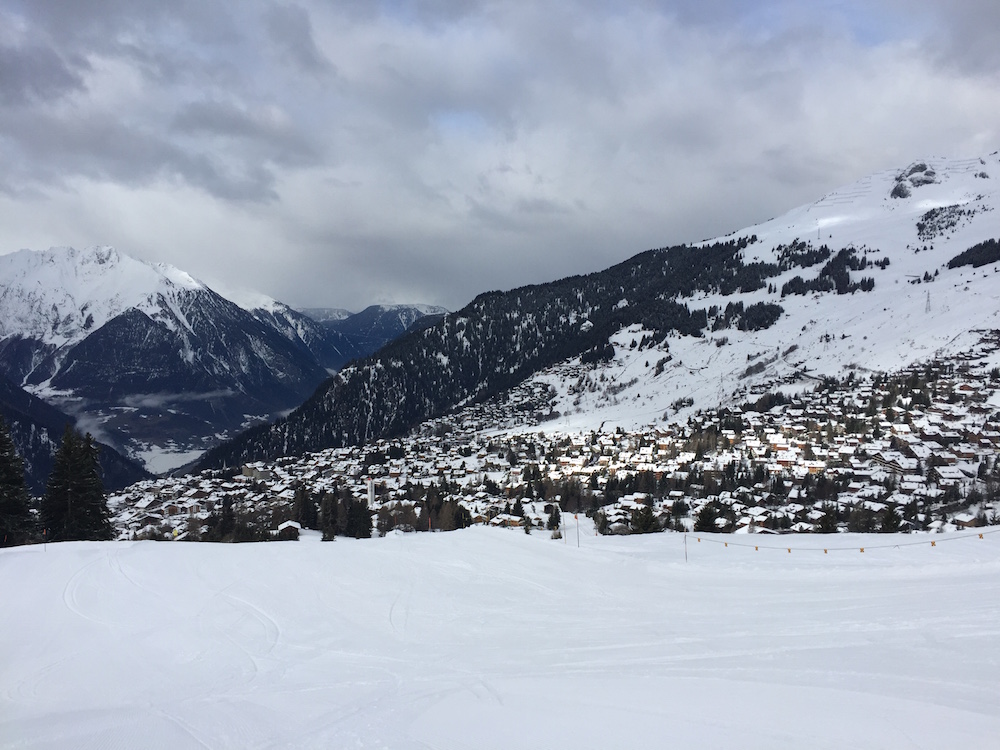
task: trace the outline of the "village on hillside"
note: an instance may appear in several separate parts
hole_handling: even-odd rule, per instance
[[[425,423],[407,437],[195,475],[142,482],[108,498],[119,538],[238,540],[295,539],[302,528],[322,530],[325,538],[381,535],[391,531],[446,531],[474,524],[559,531],[561,513],[588,513],[600,533],[623,534],[669,530],[734,533],[935,532],[1000,523],[1000,399],[1000,369],[989,367],[980,351],[954,360],[920,365],[889,375],[852,372],[845,378],[802,382],[788,392],[770,391],[744,406],[699,412],[681,424],[665,424],[638,431],[562,432],[545,428],[545,386],[527,382],[503,399],[473,406]]]

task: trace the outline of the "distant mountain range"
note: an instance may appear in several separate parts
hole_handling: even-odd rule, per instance
[[[299,308],[299,312],[319,323],[324,323],[343,320],[355,314],[343,308]]]
[[[423,421],[505,393],[527,379],[540,383],[551,392],[551,414],[567,427],[636,426],[693,415],[698,408],[738,403],[774,389],[813,387],[825,377],[843,377],[857,368],[889,370],[974,345],[980,329],[1000,328],[1000,299],[995,291],[1000,231],[1000,158],[996,154],[980,159],[931,159],[870,176],[768,222],[702,244],[650,250],[599,273],[477,297],[469,306],[388,344],[372,356],[342,370],[287,417],[255,428],[207,453],[199,467],[231,466],[403,434]]]
[[[244,294],[228,299],[173,266],[141,262],[107,246],[84,249],[56,248],[42,252],[24,250],[0,257],[0,375],[87,424],[95,436],[143,460],[157,471],[189,460],[227,434],[301,403],[325,378],[351,360],[373,352],[362,337],[341,333],[262,295]]]
[[[441,307],[416,304],[412,305],[373,305],[355,314],[349,313],[342,317],[336,317],[340,310],[318,310],[316,319],[328,330],[340,335],[358,351],[360,356],[366,356],[377,351],[418,324],[424,327],[438,322],[448,311]]]

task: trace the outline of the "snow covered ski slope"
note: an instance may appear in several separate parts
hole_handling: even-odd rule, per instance
[[[698,541],[675,534],[597,538],[585,527],[580,542],[550,540],[549,536],[478,527],[448,534],[392,535],[380,540],[274,544],[73,543],[0,550],[0,748],[660,748],[991,748],[1000,733],[1000,534],[925,537],[859,536],[760,538],[761,550],[733,545],[733,536]]]

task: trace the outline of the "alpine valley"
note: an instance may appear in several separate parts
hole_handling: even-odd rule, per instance
[[[378,345],[339,332],[263,295],[242,293],[227,298],[173,266],[141,262],[108,246],[84,249],[56,248],[41,252],[24,250],[0,257],[0,374],[10,382],[8,390],[24,389],[64,413],[81,428],[159,473],[190,461],[231,433],[301,404],[325,378],[351,360],[371,353]],[[42,460],[28,465],[28,482],[36,488],[44,479]],[[8,411],[15,435],[38,434],[16,426],[25,424],[23,412]],[[59,436],[58,419],[49,414],[46,423]],[[28,403],[27,393],[16,396],[17,403]],[[132,480],[143,475],[138,466]]]

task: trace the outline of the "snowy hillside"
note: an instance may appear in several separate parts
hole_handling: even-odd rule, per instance
[[[825,245],[834,253],[850,247],[874,265],[850,278],[872,277],[875,286],[870,292],[781,294],[782,287],[795,277],[815,278],[823,263],[807,268],[795,266],[771,280],[769,286],[747,294],[698,293],[686,301],[691,307],[724,309],[728,304],[774,302],[785,310],[772,327],[752,332],[729,326],[701,337],[673,336],[661,347],[638,347],[649,332],[635,324],[614,335],[615,359],[604,365],[581,367],[577,358],[540,373],[532,382],[551,385],[559,395],[553,407],[562,415],[559,427],[577,429],[621,426],[632,429],[669,419],[682,419],[697,409],[737,404],[768,390],[790,391],[811,386],[824,375],[843,377],[850,371],[896,371],[912,363],[969,350],[981,339],[976,331],[1000,328],[1000,264],[949,269],[948,261],[975,244],[1000,237],[1000,158],[996,153],[987,158],[966,160],[927,159],[902,170],[873,175],[777,218],[720,239],[758,238],[745,252],[745,261],[775,263],[782,249],[798,241],[817,249]]]
[[[766,750],[789,748],[993,747],[1000,732],[1000,675],[1000,535],[988,533],[927,538],[841,535],[827,554],[828,537],[762,539],[758,552],[729,538],[687,538],[687,563],[683,534],[598,538],[582,520],[579,549],[573,525],[567,540],[480,527],[446,534],[393,534],[381,540],[262,544],[66,543],[0,550],[0,653],[0,748],[206,748],[269,747],[362,748],[588,748],[737,747]]]

